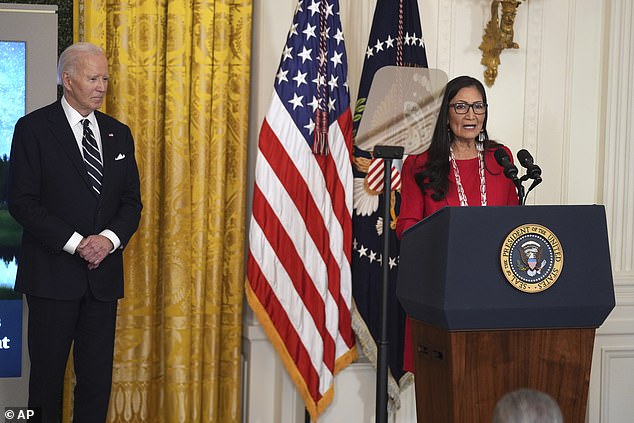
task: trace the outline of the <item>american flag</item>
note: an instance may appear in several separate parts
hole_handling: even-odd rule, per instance
[[[347,61],[337,0],[299,0],[275,79],[272,99],[260,131],[256,163],[252,218],[250,222],[246,291],[247,299],[303,398],[308,412],[315,421],[332,400],[334,393],[334,375],[357,357],[350,315],[352,305],[351,278],[352,231],[352,120],[347,82]]]

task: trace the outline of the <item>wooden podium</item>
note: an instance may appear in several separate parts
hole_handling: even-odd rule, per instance
[[[581,422],[585,420],[595,329],[603,323],[615,304],[604,208],[601,206],[532,206],[528,207],[446,207],[406,231],[401,244],[397,295],[412,323],[418,422],[424,423],[490,423],[496,402],[507,392],[526,387],[545,391],[558,401],[566,422]],[[522,277],[524,266],[519,251],[527,241],[539,240],[540,236],[561,255],[548,255],[539,249],[536,277],[526,276],[526,280],[505,277],[505,273]],[[540,274],[550,269],[551,275],[539,283]],[[555,270],[548,266],[557,259]],[[552,272],[558,275],[554,283]]]

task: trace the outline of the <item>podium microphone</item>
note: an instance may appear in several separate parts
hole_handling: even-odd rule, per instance
[[[516,166],[511,162],[511,159],[507,152],[503,148],[499,148],[494,151],[494,156],[498,164],[503,167],[504,175],[508,178],[512,180],[517,189],[518,193],[518,204],[523,206],[525,197],[524,188],[522,184],[522,180],[518,179],[518,170]]]
[[[533,181],[529,188],[526,192],[526,196],[539,184],[542,182],[541,169],[538,165],[534,164],[534,161],[532,156],[527,150],[523,149],[517,152],[517,156],[518,160],[523,167],[526,168],[526,174],[522,178],[522,180],[533,179]]]
[[[498,164],[503,167],[505,176],[511,179],[515,182],[518,178],[517,179],[518,174],[518,170],[516,166],[512,163],[510,158],[507,152],[502,148],[500,148],[494,151],[494,156]]]
[[[541,169],[538,165],[534,164],[534,161],[532,156],[527,150],[523,149],[518,151],[517,156],[518,160],[521,165],[527,169],[526,174],[532,179],[541,181]]]

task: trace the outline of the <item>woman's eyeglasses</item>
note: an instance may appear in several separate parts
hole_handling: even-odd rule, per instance
[[[487,108],[487,104],[483,102],[468,103],[462,102],[450,104],[448,105],[454,108],[455,113],[460,114],[467,114],[470,108],[472,108],[474,113],[479,115],[486,113]]]

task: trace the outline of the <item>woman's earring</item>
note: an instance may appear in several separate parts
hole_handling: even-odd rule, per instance
[[[484,131],[479,132],[478,141],[482,143],[483,142],[485,141],[485,136]]]

